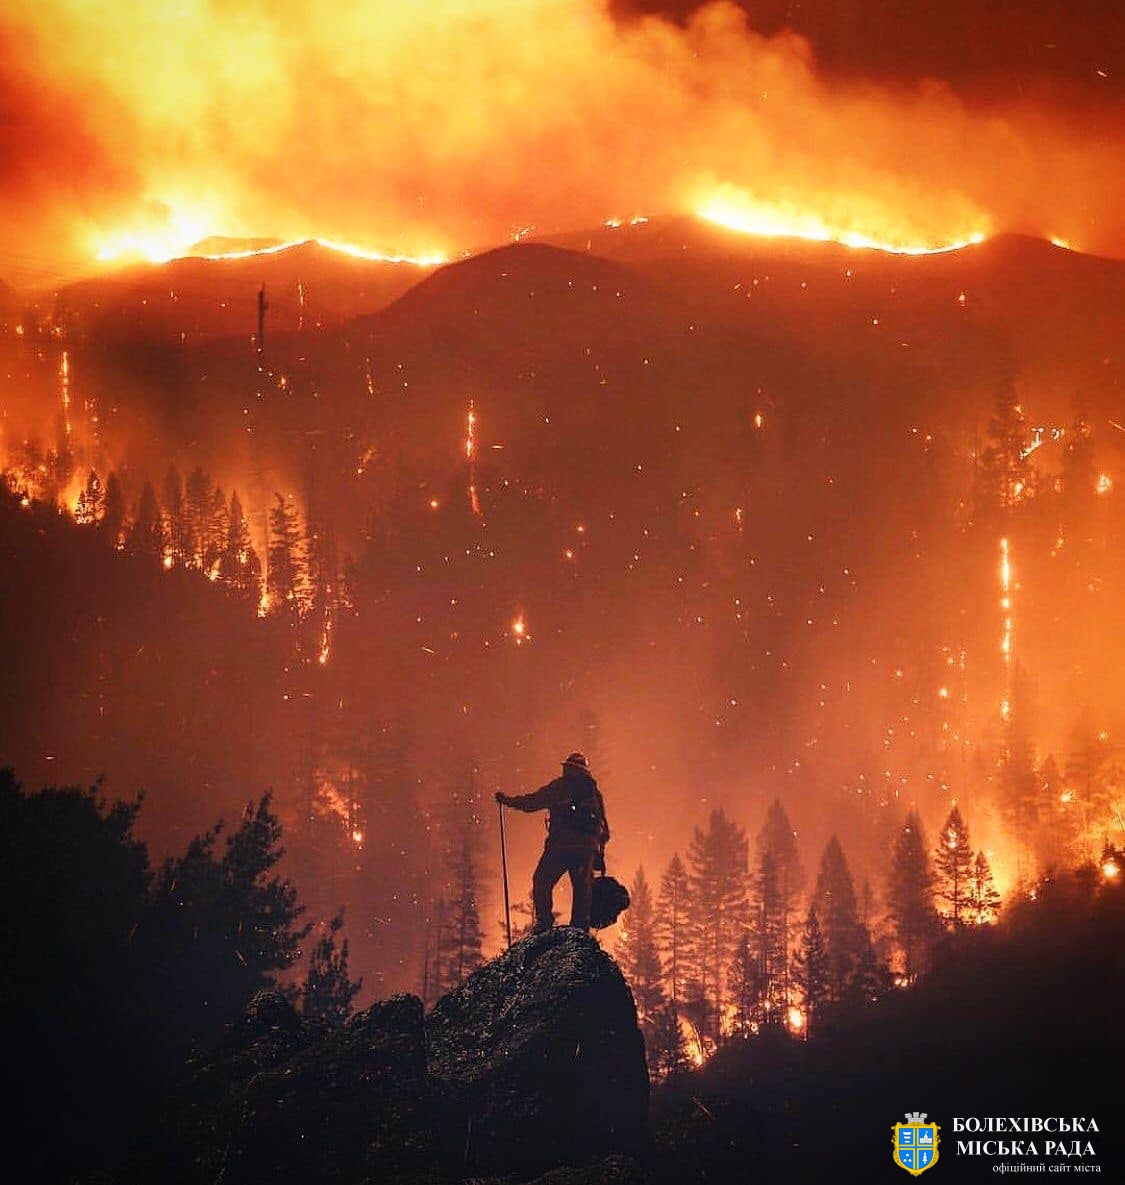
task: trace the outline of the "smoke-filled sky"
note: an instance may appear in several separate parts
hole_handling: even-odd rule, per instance
[[[451,255],[501,240],[530,225],[552,231],[630,215],[717,208],[738,220],[781,227],[798,220],[903,246],[937,246],[1004,229],[1058,237],[1083,250],[1125,257],[1125,107],[1118,65],[1122,17],[1105,4],[944,5],[904,20],[890,4],[669,4],[664,14],[597,0],[433,0],[417,5],[355,0],[326,5],[288,0],[193,0],[158,6],[143,0],[9,0],[0,19],[0,278],[25,288],[121,253],[173,255],[206,235],[323,237],[381,250]]]

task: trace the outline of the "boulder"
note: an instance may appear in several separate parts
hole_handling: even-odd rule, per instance
[[[376,1004],[339,1026],[301,1017],[281,993],[262,993],[227,1031],[220,1045],[191,1063],[179,1084],[162,1103],[121,1183],[179,1185],[441,1185],[486,1177],[505,1185],[549,1174],[543,1185],[637,1185],[647,1133],[648,1087],[644,1047],[630,990],[615,963],[588,934],[568,927],[523,940],[439,1001],[425,1021],[421,1000],[404,994]]]
[[[568,926],[524,939],[473,974],[462,986],[441,999],[426,1020],[426,1045],[431,1084],[448,1155],[460,1161],[446,1166],[460,1176],[508,1175],[529,1178],[566,1165],[579,1166],[615,1153],[637,1155],[646,1144],[649,1092],[644,1043],[630,989],[616,964],[589,934]]]

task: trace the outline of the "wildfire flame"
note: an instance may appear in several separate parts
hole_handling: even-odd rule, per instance
[[[1012,646],[1013,622],[1011,612],[1011,568],[1008,538],[1004,537],[1000,541],[1000,586],[1002,595],[1000,605],[1003,612],[1002,627],[1001,649],[1006,673],[1011,670]],[[1005,708],[1005,719],[1007,713]]]
[[[748,194],[728,186],[703,201],[696,211],[700,218],[736,232],[758,236],[793,238],[817,242],[835,242],[855,249],[868,249],[904,255],[921,255],[946,253],[984,242],[989,232],[983,225],[948,239],[919,238],[913,227],[896,231],[889,226],[884,215],[876,213],[847,221],[837,221],[797,207],[759,200]]]
[[[298,247],[314,245],[335,253],[367,261],[416,266],[420,268],[434,268],[449,262],[449,257],[442,253],[415,255],[384,251],[351,243],[318,237],[293,239],[262,247],[222,252],[202,252],[194,250],[194,245],[206,240],[209,235],[201,230],[201,224],[192,222],[186,225],[175,223],[161,232],[118,232],[101,241],[96,248],[95,257],[101,263],[112,263],[137,259],[158,265],[184,258],[197,258],[209,261],[230,261],[280,254]]]

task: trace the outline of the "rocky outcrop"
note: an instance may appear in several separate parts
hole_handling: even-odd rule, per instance
[[[648,1087],[643,1046],[631,993],[614,961],[586,934],[568,927],[522,941],[439,1002],[427,1020],[416,996],[398,996],[374,1005],[339,1028],[302,1019],[280,992],[259,995],[219,1049],[192,1065],[174,1096],[164,1101],[125,1180],[166,1185],[318,1185],[446,1185],[469,1178],[504,1178],[504,1185],[541,1176],[554,1185],[634,1185],[639,1171],[632,1155],[642,1150],[647,1130]]]
[[[196,1066],[162,1109],[147,1144],[130,1171],[130,1180],[235,1185],[374,1181],[424,1185],[446,1179],[439,1169],[426,1071],[421,1000],[401,995],[373,1005],[338,1028],[303,1021],[279,992],[258,996],[244,1019],[232,1028],[223,1047]]]
[[[428,1063],[441,1125],[463,1137],[462,1172],[468,1175],[513,1174],[531,1176],[561,1165],[577,1165],[613,1152],[639,1152],[647,1138],[648,1084],[644,1046],[631,993],[617,965],[588,934],[568,926],[523,940],[470,977],[464,985],[439,1001],[425,1023]]]

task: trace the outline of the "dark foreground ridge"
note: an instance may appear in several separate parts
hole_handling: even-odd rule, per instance
[[[422,1185],[485,1179],[603,1182],[624,1185],[638,1178],[635,1161],[646,1140],[649,1092],[643,1041],[631,993],[617,965],[589,935],[567,926],[521,941],[438,1002],[428,1019],[417,996],[401,995],[369,1007],[338,1029],[302,1019],[280,993],[263,993],[229,1034],[222,1048],[192,1066],[185,1080],[161,1108],[146,1148],[131,1168],[129,1180],[237,1185],[329,1182]]]

